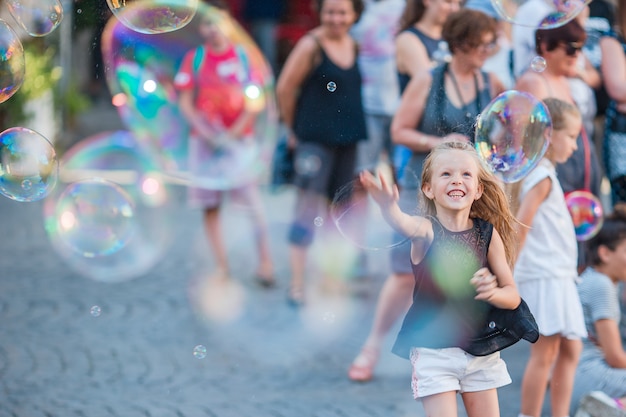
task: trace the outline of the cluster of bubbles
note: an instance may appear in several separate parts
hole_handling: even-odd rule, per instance
[[[44,202],[44,216],[45,228],[54,249],[69,265],[86,277],[103,282],[119,282],[140,276],[154,266],[169,246],[174,235],[174,224],[177,202],[171,185],[164,181],[153,158],[140,145],[132,133],[125,131],[103,133],[84,139],[65,153],[61,161],[61,182],[65,187],[57,187]]]
[[[174,220],[182,195],[177,195],[179,185],[218,190],[228,190],[257,179],[267,171],[278,126],[272,72],[264,57],[243,28],[225,12],[196,0],[106,0],[113,17],[107,24],[101,45],[107,71],[107,82],[115,104],[129,131],[108,132],[82,139],[58,160],[53,143],[35,131],[24,127],[9,128],[0,134],[0,193],[14,201],[29,202],[44,199],[44,225],[53,247],[70,266],[83,275],[99,281],[116,282],[138,277],[153,267],[168,247],[174,234]],[[202,44],[198,29],[201,20],[210,20],[237,51],[247,74],[232,94],[222,98],[227,101],[243,100],[245,111],[254,114],[253,126],[246,133],[246,137],[233,137],[218,131],[222,144],[219,151],[207,156],[200,171],[190,163],[189,137],[192,129],[181,113],[174,78],[185,54]],[[21,31],[33,37],[46,36],[56,29],[63,19],[63,8],[60,0],[6,0],[5,5],[19,27],[15,29],[0,18],[0,103],[9,100],[23,85],[26,67]]]

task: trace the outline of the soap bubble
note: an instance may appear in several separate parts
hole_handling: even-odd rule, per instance
[[[522,26],[534,29],[540,28],[545,29],[555,28],[563,25],[574,19],[592,0],[547,0],[544,5],[539,5],[531,0],[491,0],[491,3],[494,7],[497,13],[505,20],[516,25]]]
[[[29,202],[42,199],[47,196],[56,185],[58,178],[58,163],[55,150],[51,143],[44,137],[31,129],[20,127],[13,127],[0,133],[0,193],[14,200],[22,202]]]
[[[480,156],[486,163],[504,182],[511,183],[518,181],[528,174],[544,156],[548,146],[552,130],[552,122],[548,110],[544,104],[528,93],[510,90],[499,95],[489,103],[479,116],[476,127],[475,138],[475,146]]]
[[[259,180],[268,169],[277,137],[278,114],[275,102],[273,75],[264,57],[247,33],[229,15],[214,7],[200,2],[194,19],[182,29],[173,32],[148,35],[131,30],[113,19],[108,24],[103,34],[102,48],[106,67],[111,69],[106,73],[108,85],[123,122],[150,151],[159,165],[161,173],[180,183],[199,188],[222,190],[228,190]],[[228,65],[205,65],[205,47],[198,48],[202,42],[201,34],[210,30],[228,42]],[[183,115],[179,101],[187,88],[192,88],[196,83],[204,87],[193,93],[193,104],[203,117],[193,130]],[[229,129],[236,118],[244,112],[251,115],[251,122],[241,130]]]
[[[59,0],[7,0],[7,7],[10,13],[18,24],[30,35],[36,37],[40,37],[48,35],[58,27],[62,20],[64,15],[63,8]]]
[[[137,278],[152,269],[169,247],[175,234],[175,221],[178,208],[172,185],[164,180],[155,161],[130,132],[118,131],[98,134],[84,139],[68,150],[61,161],[60,180],[66,184],[81,183],[99,178],[111,183],[125,198],[117,201],[121,204],[125,201],[129,207],[123,210],[132,210],[132,216],[118,219],[122,222],[114,226],[124,233],[118,232],[119,238],[115,241],[104,242],[89,251],[82,251],[79,239],[90,239],[79,234],[80,230],[70,238],[69,246],[65,230],[61,229],[62,221],[58,207],[63,202],[59,191],[52,194],[44,203],[44,218],[46,231],[54,249],[68,265],[85,277],[104,282],[117,282]],[[93,226],[96,230],[106,225],[106,218],[99,222],[94,217]]]
[[[576,190],[565,195],[566,203],[575,227],[576,236],[578,241],[585,241],[596,235],[602,227],[604,217],[603,210],[600,200],[589,191],[581,190]]]
[[[0,19],[0,103],[4,102],[16,93],[22,85],[24,81],[25,71],[25,59],[23,46],[18,36],[8,24],[4,20]]]
[[[547,65],[545,58],[541,56],[535,56],[531,61],[530,68],[534,71],[540,73],[544,71],[546,69]]]
[[[198,359],[203,359],[206,357],[207,353],[207,348],[203,345],[198,345],[194,347],[193,352],[193,356]]]
[[[367,250],[375,250],[390,249],[408,242],[410,237],[401,235],[393,230],[384,219],[377,204],[373,200],[365,191],[358,178],[342,187],[337,191],[331,204],[331,216],[337,229],[343,237],[355,247]],[[416,208],[417,206],[417,195],[416,197]]]
[[[74,182],[68,185],[58,198],[55,209],[56,227],[60,241],[82,256],[89,258],[109,255],[123,248],[130,240],[134,233],[134,209],[130,196],[115,183],[97,178]]]
[[[195,15],[197,10],[198,4],[198,0],[107,0],[107,4],[112,12],[122,24],[135,31],[147,34],[154,34],[165,33],[178,30],[187,25]]]

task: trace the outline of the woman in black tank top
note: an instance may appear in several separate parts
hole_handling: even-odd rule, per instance
[[[461,4],[460,0],[433,0],[426,2],[422,0],[408,0],[400,20],[399,33],[396,39],[396,62],[401,93],[403,91],[412,75],[420,71],[431,68],[438,63],[442,62],[446,59],[443,55],[447,49],[447,45],[441,35],[443,26],[450,13],[458,11]]]
[[[362,0],[316,0],[321,24],[299,40],[285,63],[277,83],[276,93],[282,121],[289,133],[289,145],[295,152],[296,177],[294,182],[298,189],[294,218],[289,232],[291,275],[291,281],[287,299],[290,305],[299,306],[304,302],[305,270],[307,250],[312,242],[317,217],[326,215],[318,213],[319,206],[327,206],[339,188],[354,180],[357,142],[367,138],[361,92],[361,77],[357,60],[358,47],[348,32],[363,10]]]

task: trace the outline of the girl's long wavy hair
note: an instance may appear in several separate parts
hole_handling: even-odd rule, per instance
[[[492,223],[501,236],[504,244],[507,263],[513,268],[517,251],[516,227],[517,221],[511,210],[508,197],[504,190],[502,182],[498,179],[480,158],[477,152],[471,144],[463,142],[443,142],[431,150],[423,165],[421,184],[431,184],[433,164],[437,156],[445,152],[456,150],[464,152],[476,161],[478,168],[478,181],[483,187],[483,195],[473,203],[470,213],[470,218],[480,218]],[[437,216],[435,203],[421,191],[419,197],[419,203],[423,215]]]

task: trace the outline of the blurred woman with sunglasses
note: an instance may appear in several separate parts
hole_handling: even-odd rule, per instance
[[[545,29],[537,29],[535,36],[537,60],[542,62],[544,70],[535,70],[531,67],[523,73],[516,83],[515,90],[528,92],[538,99],[542,100],[549,97],[556,98],[575,104],[579,109],[587,103],[577,103],[577,97],[572,93],[571,78],[582,78],[587,82],[598,75],[587,72],[594,72],[593,68],[585,67],[581,69],[579,61],[582,49],[587,37],[586,33],[579,21],[575,19],[557,28]],[[584,130],[578,140],[578,149],[567,162],[557,167],[558,176],[565,193],[576,190],[585,189],[591,191],[595,196],[600,196],[600,187],[602,172],[596,153],[595,147],[590,135]],[[583,120],[584,126],[588,126],[585,116],[590,117],[583,114]],[[548,15],[545,19],[553,19],[552,15]]]
[[[617,6],[616,25],[610,36],[602,38],[600,44],[602,55],[601,68],[606,90],[611,100],[606,111],[604,138],[604,159],[606,171],[611,184],[613,203],[626,202],[626,0],[619,0]]]
[[[563,337],[559,334],[547,335],[531,347],[531,352],[523,377],[521,391],[521,411],[519,417],[538,417],[541,413],[550,373],[552,377],[550,384],[552,415],[556,417],[568,416],[569,412],[575,371],[582,348],[581,337],[572,332]],[[545,71],[537,71],[530,68],[519,78],[516,86],[517,90],[527,92],[539,99],[555,98],[576,105],[569,79],[579,76],[578,60],[586,38],[586,32],[577,20],[572,20],[564,25],[553,29],[537,29],[535,34],[537,58],[545,60]],[[600,192],[601,170],[596,156],[593,142],[588,139],[583,128],[577,139],[577,149],[566,162],[558,165],[556,169],[558,178],[565,193],[580,189],[590,190],[598,196]],[[555,312],[551,315],[545,313],[546,321],[543,326],[556,325],[571,329],[584,324],[583,317],[579,314]],[[523,298],[527,299],[531,298],[532,284],[537,277],[525,275],[516,270],[515,278]],[[541,331],[543,325],[537,320]],[[579,266],[583,262],[579,255]],[[548,323],[548,316],[554,322]],[[572,299],[571,303],[581,303]],[[553,19],[550,14],[546,19]]]
[[[557,165],[557,173],[565,195],[576,190],[588,190],[597,197],[601,196],[602,169],[597,154],[592,135],[588,130],[593,123],[595,113],[586,111],[592,106],[585,100],[593,100],[593,96],[580,93],[577,83],[591,83],[593,88],[600,80],[598,72],[590,65],[581,66],[581,61],[586,60],[581,51],[587,37],[586,32],[581,23],[581,17],[556,28],[546,29],[537,29],[535,36],[536,59],[542,63],[541,69],[533,69],[532,65],[517,81],[515,89],[529,93],[540,100],[550,97],[559,99],[576,105],[583,116],[583,128],[577,140],[577,149],[567,162]],[[584,266],[584,256],[583,243],[579,243],[579,270]],[[543,21],[554,21],[557,17],[549,14]]]

